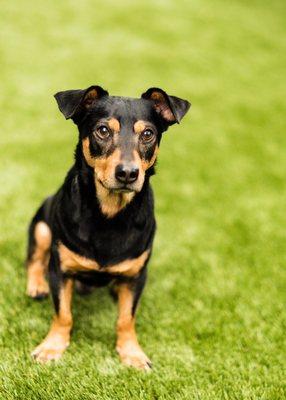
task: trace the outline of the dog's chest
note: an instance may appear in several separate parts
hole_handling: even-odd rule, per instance
[[[59,245],[59,253],[61,264],[61,268],[63,272],[67,273],[90,272],[95,271],[97,272],[108,273],[112,275],[120,275],[128,277],[133,277],[137,275],[143,267],[148,258],[150,250],[146,250],[139,255],[138,257],[134,258],[129,258],[118,263],[105,266],[101,266],[96,260],[90,259],[77,254],[69,249],[61,243]]]

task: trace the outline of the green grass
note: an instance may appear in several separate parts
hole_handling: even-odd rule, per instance
[[[1,265],[0,270],[0,399],[210,399],[286,399],[285,347],[286,179],[285,92],[286,46],[285,1],[154,0],[128,1],[102,0],[38,1],[1,2],[1,53],[0,216],[1,223],[0,238]],[[100,289],[88,298],[74,297],[75,323],[72,344],[59,364],[45,366],[33,364],[29,354],[47,332],[52,314],[51,301],[34,302],[25,296],[25,272],[23,267],[27,225],[40,201],[60,185],[71,163],[77,136],[75,127],[61,116],[52,95],[59,90],[89,86],[98,83],[114,94],[138,96],[150,86],[158,86],[173,94],[190,99],[194,106],[181,125],[174,127],[166,134],[162,143],[157,175],[153,178],[158,228],[148,281],[139,310],[137,324],[139,340],[155,365],[152,374],[145,374],[122,367],[114,351],[116,307],[104,290]]]

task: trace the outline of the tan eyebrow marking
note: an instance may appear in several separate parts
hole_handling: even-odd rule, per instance
[[[110,129],[115,133],[119,133],[120,131],[120,125],[119,121],[115,118],[112,118],[106,122],[108,123]]]
[[[134,127],[134,132],[137,134],[139,134],[146,129],[147,125],[147,123],[142,120],[139,120],[135,122]]]

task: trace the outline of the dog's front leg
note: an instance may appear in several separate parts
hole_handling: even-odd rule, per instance
[[[137,304],[145,284],[146,278],[146,268],[143,268],[138,277],[124,281],[120,281],[116,283],[116,291],[118,295],[118,309],[117,332],[117,338],[116,349],[122,362],[126,365],[141,369],[148,370],[152,367],[150,361],[141,348],[138,342],[135,327],[135,315]]]
[[[32,352],[32,356],[38,361],[44,363],[50,360],[55,360],[59,359],[69,344],[70,340],[70,334],[72,326],[72,318],[71,307],[73,284],[73,280],[69,278],[64,277],[60,269],[60,264],[57,247],[53,245],[49,266],[49,271],[50,285],[56,312],[48,334],[41,344]]]

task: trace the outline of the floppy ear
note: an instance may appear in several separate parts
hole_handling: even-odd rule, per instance
[[[175,123],[179,123],[189,109],[191,105],[188,101],[174,96],[170,96],[160,88],[151,88],[141,95],[142,98],[152,100],[154,103],[154,107],[157,113],[170,125]]]
[[[99,86],[91,86],[88,88],[83,90],[79,89],[75,90],[69,90],[58,92],[54,96],[58,104],[59,109],[62,112],[66,119],[72,118],[73,119],[80,113],[85,110],[89,109],[95,101],[101,97],[109,95],[107,94],[109,93]]]

